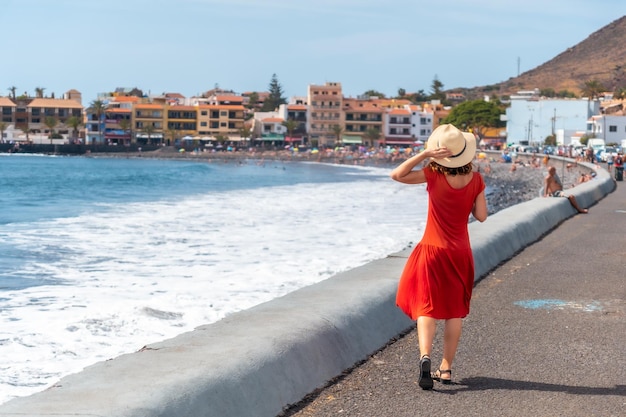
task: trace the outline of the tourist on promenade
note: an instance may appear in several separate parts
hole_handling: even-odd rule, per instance
[[[469,240],[468,221],[470,213],[481,222],[486,220],[488,212],[484,191],[485,185],[481,174],[473,171],[472,161],[476,151],[476,140],[473,134],[463,132],[448,123],[435,129],[430,136],[425,150],[402,163],[390,173],[393,180],[408,184],[425,184],[428,195],[428,212],[425,230],[422,238],[409,257],[400,278],[396,298],[397,306],[412,319],[417,321],[417,327],[420,356],[419,385],[422,389],[433,389],[433,378],[447,384],[451,382],[453,362],[462,331],[462,319],[468,315],[474,280],[474,262]],[[445,320],[443,339],[443,356],[438,370],[431,374],[431,356],[434,336],[436,332],[437,320]],[[415,169],[428,157],[431,161],[422,169]]]
[[[619,152],[615,158],[614,160],[615,172],[615,177],[616,181],[622,181],[623,179],[623,157],[622,152]]]
[[[560,179],[556,173],[556,168],[553,166],[549,166],[547,175],[544,180],[544,188],[543,186],[544,197],[565,197],[569,200],[571,205],[580,213],[588,213],[588,209],[582,209],[578,204],[574,196],[563,193],[563,187],[562,183]]]
[[[612,153],[610,151],[607,156],[607,161],[606,159],[607,165],[607,169],[610,175],[612,173],[612,169],[614,162],[614,157]]]

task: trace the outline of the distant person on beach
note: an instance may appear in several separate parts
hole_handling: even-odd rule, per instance
[[[588,210],[580,207],[577,202],[574,196],[563,193],[563,186],[561,181],[556,172],[556,168],[553,166],[549,166],[547,175],[544,180],[544,197],[565,197],[569,200],[571,205],[580,213],[588,213]]]
[[[474,262],[468,234],[468,221],[470,213],[480,222],[485,221],[488,215],[484,181],[481,174],[473,171],[472,162],[476,152],[476,140],[473,134],[461,131],[452,125],[444,124],[434,130],[428,140],[425,150],[405,161],[391,172],[391,179],[408,184],[425,184],[428,195],[428,212],[425,230],[422,238],[409,257],[401,275],[396,296],[396,303],[403,312],[417,322],[418,341],[420,356],[418,385],[425,390],[433,389],[433,379],[449,385],[452,378],[452,367],[462,330],[462,319],[468,315],[474,280]],[[443,356],[438,370],[431,373],[431,357],[434,337],[436,332],[437,320],[445,320],[443,339]],[[429,162],[424,168],[417,167],[428,158]]]

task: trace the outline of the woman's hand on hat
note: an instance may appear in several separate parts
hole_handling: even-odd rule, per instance
[[[451,151],[449,150],[445,147],[439,147],[431,150],[429,156],[436,159],[439,159],[448,157],[452,155]]]

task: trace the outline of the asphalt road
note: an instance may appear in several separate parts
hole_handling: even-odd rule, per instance
[[[626,182],[618,182],[617,190],[590,208],[590,213],[577,215],[567,220],[539,241],[528,247],[481,279],[476,285],[470,314],[464,323],[464,331],[454,365],[452,386],[436,383],[433,391],[423,391],[417,386],[418,352],[416,331],[412,331],[394,341],[364,362],[286,411],[284,417],[361,416],[365,417],[402,416],[532,416],[536,417],[551,416],[626,416]],[[433,369],[437,368],[441,355],[441,332],[438,331],[433,353]]]

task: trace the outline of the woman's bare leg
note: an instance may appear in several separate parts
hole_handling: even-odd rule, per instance
[[[443,352],[443,356],[440,368],[442,370],[452,370],[452,364],[454,360],[462,331],[462,318],[455,318],[453,319],[449,319],[445,321],[444,331]]]
[[[436,320],[430,317],[420,316],[417,321],[418,342],[419,346],[420,354],[420,359],[425,355],[431,356],[434,337],[436,332]]]

